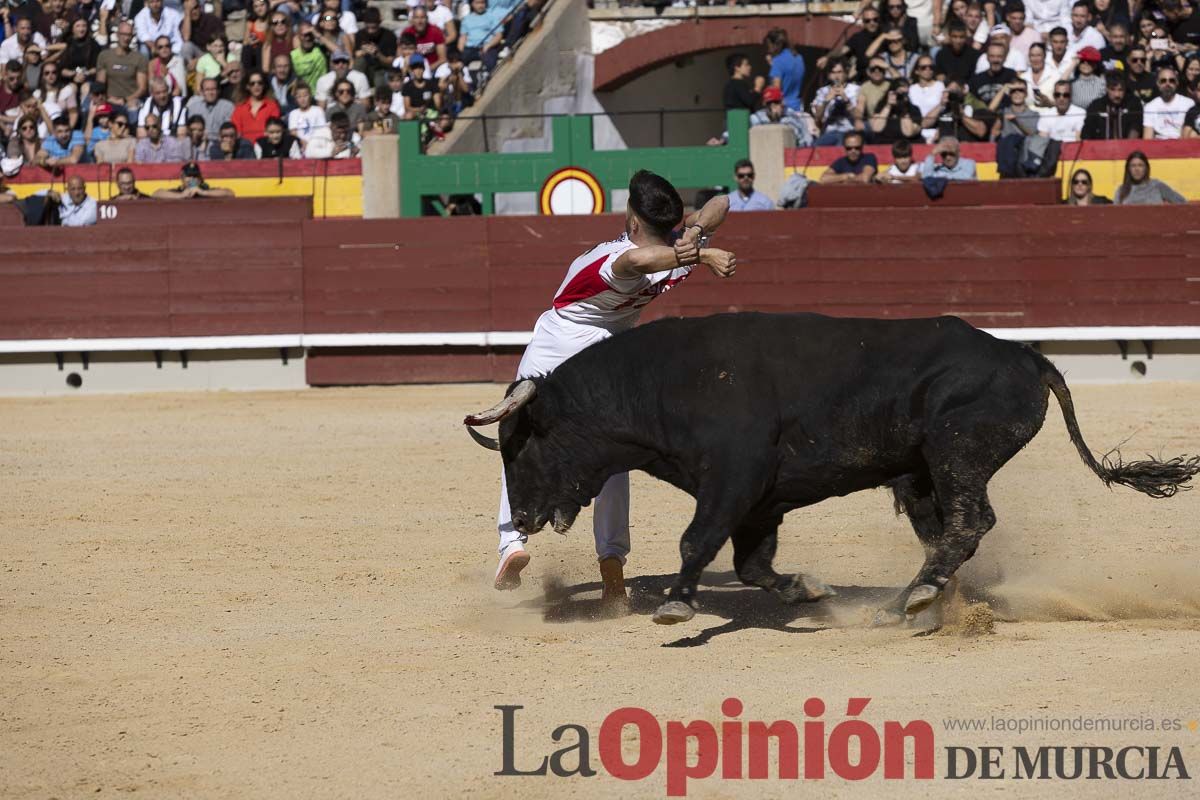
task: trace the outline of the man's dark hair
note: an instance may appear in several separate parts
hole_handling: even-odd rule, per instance
[[[11,59],[5,63],[5,71],[14,73],[22,71],[23,69],[21,61],[15,59]]]
[[[1124,86],[1126,82],[1124,76],[1119,72],[1116,71],[1105,74],[1105,81],[1106,87],[1113,87],[1119,85]]]
[[[1061,26],[1056,26],[1055,28],[1051,29],[1049,33],[1047,38],[1060,35],[1064,37],[1069,36],[1065,28]]]
[[[117,171],[116,176],[119,179],[122,175],[127,174],[133,177],[133,172],[130,168],[126,167],[122,167]]]
[[[1072,5],[1072,11],[1076,8],[1082,7],[1087,9],[1090,17],[1092,11],[1090,2],[1087,0],[1076,0]],[[1169,0],[1164,0],[1165,2],[1169,2]]]
[[[286,127],[281,117],[275,116],[271,116],[266,122],[264,127],[269,127],[275,125],[282,127]]]
[[[860,132],[856,130],[851,130],[846,133],[843,138],[843,145],[851,138],[858,138],[860,145],[865,145],[865,136]]]
[[[330,115],[329,116],[328,121],[331,126],[349,126],[350,123],[349,116],[345,111],[337,111]]]
[[[1003,16],[1007,16],[1008,14],[1016,12],[1026,13],[1026,9],[1024,3],[1019,0],[1010,0],[1010,2],[1004,7]]]
[[[398,46],[407,45],[413,46],[415,48],[417,44],[416,38],[411,34],[404,33],[398,38]]]
[[[382,22],[382,16],[380,10],[377,8],[372,6],[368,6],[363,13],[362,20],[365,23],[375,23],[377,24]]]
[[[387,86],[380,86],[376,88],[374,95],[375,100],[380,101],[384,100],[391,101],[393,93]]]
[[[727,57],[725,61],[727,71],[731,74],[744,62],[749,60],[745,53],[739,52],[735,52]]]
[[[784,49],[788,48],[789,41],[787,31],[782,28],[773,28],[768,32],[764,38],[764,45],[770,45]]]
[[[227,122],[222,123],[219,129],[220,132],[224,132],[228,130],[232,130],[236,133],[238,133],[236,125],[229,121],[225,121]]]
[[[905,139],[899,139],[892,144],[891,151],[893,158],[911,157],[912,153],[912,147],[910,142]]]
[[[629,185],[629,205],[641,220],[659,237],[665,238],[673,228],[677,226],[683,217],[683,202],[676,189],[665,178],[646,170],[640,170],[632,176]]]
[[[751,160],[746,158],[744,158],[737,161],[734,166],[734,173],[743,168],[748,168],[753,169],[753,164]]]
[[[71,127],[70,121],[67,115],[63,114],[60,114],[52,120],[52,127],[57,128],[61,126],[67,127]]]
[[[185,125],[189,127],[195,123],[200,123],[201,125],[206,127],[206,123],[204,117],[198,114],[194,114],[187,118]]]

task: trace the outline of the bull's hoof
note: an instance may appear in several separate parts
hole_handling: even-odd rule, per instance
[[[835,596],[836,592],[826,584],[815,577],[802,574],[798,574],[786,580],[786,584],[777,590],[777,594],[783,602],[790,604],[818,601],[825,598]]]
[[[652,618],[654,623],[664,625],[670,625],[689,621],[694,617],[695,611],[690,605],[682,601],[667,601],[660,605],[654,613]]]
[[[889,609],[884,608],[878,610],[871,624],[871,627],[880,627],[897,626],[905,622],[905,616]]]
[[[909,615],[914,615],[924,610],[936,600],[940,594],[940,589],[935,586],[927,584],[922,584],[912,589],[905,603],[905,612]]]

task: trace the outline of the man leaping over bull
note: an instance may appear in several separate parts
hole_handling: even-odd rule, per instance
[[[676,189],[664,178],[645,170],[635,173],[630,182],[624,235],[598,245],[573,260],[550,308],[540,316],[518,369],[517,380],[546,374],[583,349],[635,325],[644,306],[688,277],[696,264],[703,264],[719,279],[734,275],[737,260],[731,252],[707,247],[707,239],[723,222],[728,211],[728,195],[718,195],[685,219],[682,231],[676,231],[683,217],[683,203]],[[605,603],[618,609],[627,603],[622,569],[630,549],[628,521],[629,473],[621,473],[608,480],[595,500],[593,528]],[[525,548],[527,537],[514,527],[503,473],[498,521],[499,563],[495,577],[495,589],[508,590],[520,586],[520,574],[531,559]]]

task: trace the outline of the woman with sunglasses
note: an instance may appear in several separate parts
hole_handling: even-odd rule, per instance
[[[883,18],[881,26],[883,30],[888,31],[895,29],[901,32],[905,48],[909,52],[917,52],[921,46],[921,37],[917,19],[909,15],[909,10],[905,0],[881,0],[879,9]]]
[[[76,88],[73,84],[62,82],[59,65],[54,62],[48,62],[43,66],[40,84],[35,93],[46,105],[57,106],[61,113],[66,113],[73,129],[78,124],[79,116]]]
[[[1134,151],[1126,160],[1123,183],[1118,187],[1115,198],[1115,205],[1137,205],[1180,204],[1187,202],[1185,198],[1166,184],[1150,177],[1150,165],[1147,157],[1142,151]]]
[[[265,136],[267,120],[281,116],[280,107],[271,95],[265,74],[257,70],[249,73],[245,82],[246,99],[236,106],[230,120],[236,127],[240,136],[250,142],[254,142]]]
[[[340,50],[351,54],[354,50],[353,36],[343,31],[340,25],[340,15],[324,9],[318,18],[316,31],[317,35],[317,45],[325,54],[327,61],[331,61],[333,54]]]
[[[363,104],[356,102],[356,91],[353,83],[346,79],[341,79],[336,82],[332,90],[329,102],[325,109],[326,119],[332,120],[333,115],[338,112],[344,113],[348,119],[351,129],[356,131],[365,120],[367,112]]]
[[[9,139],[6,156],[13,159],[22,158],[26,164],[33,164],[43,142],[38,129],[39,119],[35,115],[26,114],[19,119],[15,127],[15,134]]]
[[[290,54],[294,46],[292,25],[290,19],[279,7],[271,12],[269,25],[257,57],[260,69],[264,71],[273,68],[279,55],[290,59]]]
[[[1085,169],[1077,169],[1072,176],[1068,190],[1066,204],[1071,205],[1083,206],[1102,205],[1111,205],[1112,201],[1108,198],[1093,193],[1093,180],[1089,171]]]
[[[133,162],[137,141],[130,133],[128,120],[124,114],[119,113],[112,116],[109,126],[109,132],[108,137],[96,143],[93,150],[93,159],[98,163],[120,164]]]
[[[152,52],[152,56],[147,65],[147,82],[156,79],[161,80],[168,86],[171,96],[186,97],[186,71],[181,57],[172,52],[170,39],[164,35],[156,38]]]

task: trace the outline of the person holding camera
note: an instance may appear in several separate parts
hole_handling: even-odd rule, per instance
[[[845,62],[836,59],[830,63],[828,74],[829,83],[817,90],[812,105],[812,116],[822,130],[815,143],[816,146],[835,146],[840,144],[846,133],[856,128],[859,88],[857,84],[847,81],[847,68]],[[875,76],[882,75],[882,69],[876,69]]]
[[[908,96],[909,86],[906,80],[896,80],[881,103],[870,117],[867,124],[874,143],[883,144],[890,144],[900,140],[916,141],[921,138],[922,115],[917,107],[911,103]]]
[[[939,103],[922,120],[922,128],[936,128],[938,138],[953,137],[960,140],[979,141],[986,141],[989,137],[992,118],[991,112],[984,105],[981,110],[975,107],[980,104],[968,97],[962,85],[956,82],[949,82]]]

